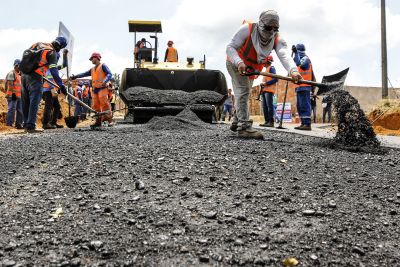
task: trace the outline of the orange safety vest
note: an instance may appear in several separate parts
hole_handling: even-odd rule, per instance
[[[47,60],[47,54],[52,50],[54,50],[53,46],[51,44],[41,43],[37,43],[31,46],[33,47],[30,48],[34,48],[40,44],[42,45],[44,49],[42,53],[41,58],[38,65],[39,67],[34,71],[38,74],[42,76],[44,76],[49,68]]]
[[[257,53],[253,45],[251,38],[251,34],[256,23],[248,23],[249,29],[249,34],[245,42],[242,47],[238,49],[238,54],[239,56],[243,61],[245,65],[250,67],[254,69],[255,70],[260,71],[263,69],[264,65],[263,63],[258,63],[257,57]],[[275,48],[279,40],[279,36],[278,33],[275,37],[274,44],[273,48]],[[251,79],[255,79],[259,76],[254,75],[249,77]]]
[[[178,61],[177,50],[176,48],[172,47],[168,47],[167,50],[168,50],[167,55],[167,62],[176,62]]]
[[[103,81],[104,81],[106,77],[106,73],[103,71],[102,66],[104,64],[99,64],[96,68],[96,66],[91,69],[91,73],[92,81],[93,88],[97,88],[98,89],[103,88],[107,88],[103,85]]]
[[[14,72],[15,76],[15,80],[13,81],[7,81],[8,85],[8,89],[6,93],[7,97],[11,97],[13,93],[15,94],[17,98],[21,98],[21,75],[15,71]]]
[[[310,63],[309,69],[305,70],[302,69],[301,66],[299,66],[297,67],[299,72],[301,75],[304,81],[305,80],[311,81],[312,80],[312,76],[313,70],[311,62]],[[303,86],[309,86],[311,85],[305,84],[299,84],[298,87]]]
[[[262,92],[269,92],[274,94],[276,90],[276,84],[273,84],[269,85],[265,85],[262,90]],[[270,81],[274,78],[267,76],[263,76],[263,83],[265,83]],[[269,73],[270,73],[270,68],[273,66],[269,66],[266,68],[266,72]]]

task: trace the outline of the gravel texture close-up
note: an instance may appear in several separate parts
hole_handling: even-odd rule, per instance
[[[4,136],[0,138],[0,153],[2,160],[0,167],[0,266],[282,266],[297,263],[302,266],[400,266],[400,185],[400,160],[398,150],[389,149],[379,154],[333,149],[322,139],[288,133],[265,131],[265,141],[240,139],[225,125],[209,125],[196,120],[187,128],[189,121],[180,115],[180,119],[164,117],[158,124],[151,120],[147,125],[122,125],[97,131],[67,129],[52,133]],[[168,121],[174,121],[173,126],[168,128]],[[193,115],[185,110],[187,118]]]

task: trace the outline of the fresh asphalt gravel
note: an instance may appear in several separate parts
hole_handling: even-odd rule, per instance
[[[390,149],[376,153],[353,152],[335,148],[324,139],[279,132],[265,132],[265,141],[240,139],[224,125],[202,125],[198,122],[196,127],[156,128],[145,125],[122,125],[97,131],[67,129],[39,134],[0,137],[0,226],[0,266],[264,266],[282,266],[283,259],[294,258],[303,266],[400,266],[400,165],[399,150]]]

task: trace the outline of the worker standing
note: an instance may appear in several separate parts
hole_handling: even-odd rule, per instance
[[[87,82],[85,81],[82,86],[82,100],[85,104],[89,105],[89,88],[87,86]],[[81,106],[81,119],[82,121],[87,119],[87,108],[83,106]]]
[[[5,88],[6,96],[8,104],[8,110],[6,118],[6,125],[12,127],[15,120],[15,127],[18,129],[23,129],[23,115],[21,99],[21,76],[20,72],[19,67],[21,61],[17,58],[14,62],[14,69],[7,74],[5,81]]]
[[[170,40],[169,42],[168,40],[167,46],[168,46],[166,50],[165,55],[164,62],[178,62],[178,54],[177,49],[172,45],[174,44],[172,40]]]
[[[274,106],[273,99],[276,89],[276,84],[279,79],[266,76],[263,77],[263,82],[260,84],[262,92],[261,97],[262,95],[263,111],[265,123],[259,125],[265,127],[274,127]],[[265,66],[266,68],[265,72],[273,74],[276,74],[276,70],[272,65],[273,59],[272,55],[269,55],[266,60]]]
[[[49,70],[56,84],[60,87],[60,91],[65,95],[68,93],[59,75],[57,64],[57,53],[63,48],[67,47],[67,39],[63,37],[58,37],[51,43],[36,43],[30,47],[33,49],[43,49],[38,67],[31,72],[22,74],[22,101],[24,117],[24,127],[28,133],[36,133],[44,131],[36,128],[36,124],[37,114],[42,96],[42,77],[46,75],[47,70]],[[23,63],[23,59],[21,63]]]
[[[82,90],[83,82],[81,81],[79,81],[77,86],[73,89],[75,97],[82,101],[83,99],[83,94]],[[76,100],[74,100],[74,116],[80,119],[82,119],[82,107],[78,101]]]
[[[101,57],[100,53],[94,52],[89,59],[95,66],[89,70],[83,73],[76,75],[72,75],[71,78],[72,80],[89,76],[93,77],[92,78],[93,93],[92,91],[93,108],[98,112],[103,112],[108,111],[111,113],[109,114],[96,117],[96,122],[90,127],[94,128],[101,127],[103,121],[108,121],[110,127],[113,125],[112,120],[111,109],[110,104],[108,98],[108,88],[107,84],[112,78],[112,74],[109,68],[105,64],[100,62],[101,61]]]
[[[222,121],[225,121],[226,112],[227,113],[229,114],[228,121],[230,121],[233,113],[233,107],[235,104],[235,99],[233,94],[232,93],[232,89],[229,88],[227,97],[224,102],[222,116]]]
[[[43,85],[43,92],[42,97],[45,103],[43,115],[42,120],[43,129],[50,129],[63,128],[62,125],[57,124],[57,120],[61,113],[61,106],[58,99],[58,95],[55,89],[54,85],[44,80]],[[67,58],[68,50],[64,48],[63,53],[63,64],[56,67],[60,70],[67,67]],[[46,78],[52,82],[54,82],[54,80],[49,69],[46,73]],[[59,58],[59,53],[57,53],[57,62]]]
[[[298,87],[295,88],[297,99],[297,108],[299,116],[301,121],[301,125],[293,128],[298,130],[302,130],[311,131],[311,96],[312,86],[305,84],[298,84]],[[292,46],[292,50],[294,55],[294,60],[298,68],[299,73],[300,73],[304,80],[313,80],[313,70],[311,61],[305,53],[306,49],[304,44],[299,43],[295,46]]]
[[[328,116],[328,120],[327,121],[329,123],[331,122],[331,118],[332,102],[332,97],[329,95],[324,95],[323,99],[322,97],[323,116],[323,123],[325,123],[326,122],[326,115]]]
[[[91,82],[86,80],[85,85],[87,89],[88,97],[88,101],[87,99],[88,103],[87,102],[88,106],[92,107],[93,100],[92,102],[93,89],[91,85]],[[89,110],[91,109],[87,110],[87,113],[90,117],[91,113],[91,110]]]
[[[236,99],[236,110],[231,128],[232,131],[238,131],[239,137],[245,137],[258,139],[263,138],[263,134],[253,129],[249,116],[248,101],[251,88],[255,77],[244,76],[249,67],[255,70],[261,71],[264,66],[264,62],[273,49],[275,50],[282,64],[295,81],[299,81],[301,77],[287,47],[286,42],[282,37],[278,35],[279,27],[279,17],[276,11],[269,10],[261,13],[258,23],[244,23],[235,34],[226,49],[227,57],[227,69],[232,79],[233,89]]]

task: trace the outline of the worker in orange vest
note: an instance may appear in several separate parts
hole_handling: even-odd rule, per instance
[[[298,84],[298,87],[295,88],[297,99],[297,108],[299,116],[301,121],[301,125],[293,128],[300,130],[311,131],[311,96],[312,86],[305,84]],[[304,44],[299,43],[295,47],[293,44],[292,49],[294,56],[294,61],[295,61],[299,71],[304,80],[314,80],[313,70],[311,61],[305,52],[306,50]]]
[[[8,103],[8,110],[6,118],[6,125],[12,127],[15,119],[15,127],[18,129],[23,129],[23,115],[21,97],[21,76],[19,68],[20,60],[16,59],[14,62],[14,69],[7,74],[5,81],[5,86],[6,96]]]
[[[279,79],[266,76],[263,76],[263,82],[260,84],[262,92],[261,94],[263,105],[263,111],[265,122],[259,126],[266,127],[274,127],[274,112],[273,97],[276,91],[276,84]],[[270,54],[266,59],[265,68],[266,68],[265,72],[273,74],[276,74],[276,71],[273,65],[272,67],[273,58]]]
[[[36,126],[37,114],[42,96],[42,77],[46,75],[47,70],[49,70],[55,82],[59,87],[61,92],[65,95],[67,94],[67,90],[60,77],[57,65],[58,60],[57,55],[59,51],[67,46],[68,42],[66,38],[60,36],[50,43],[36,43],[30,47],[41,51],[40,61],[37,67],[31,72],[22,74],[22,101],[24,117],[24,127],[28,133],[36,133],[43,132],[43,129],[37,129]],[[23,73],[24,55],[21,61],[21,70]]]
[[[177,49],[173,47],[174,42],[170,40],[169,42],[168,40],[167,46],[168,46],[166,50],[165,55],[164,62],[178,62],[178,54]]]
[[[244,76],[249,69],[261,71],[264,66],[264,62],[273,49],[275,50],[282,64],[295,81],[298,82],[301,78],[295,63],[290,56],[290,52],[284,39],[278,34],[279,30],[279,17],[276,11],[269,10],[261,13],[258,23],[244,23],[234,35],[226,50],[227,56],[227,60],[226,64],[228,72],[231,75],[234,94],[236,98],[236,110],[230,130],[234,131],[238,131],[238,136],[249,138],[262,139],[264,134],[252,128],[252,123],[249,118],[249,109],[248,105],[250,92],[255,77]]]
[[[113,126],[111,111],[111,107],[108,98],[108,88],[107,84],[112,78],[112,74],[109,68],[105,64],[100,62],[101,61],[101,57],[100,53],[94,52],[89,59],[95,66],[89,70],[83,73],[76,75],[72,75],[71,78],[72,80],[89,76],[93,77],[92,78],[93,93],[92,95],[93,105],[93,109],[99,112],[109,111],[109,114],[96,117],[96,122],[90,128],[97,128],[102,126],[102,121],[108,121],[109,126]]]

